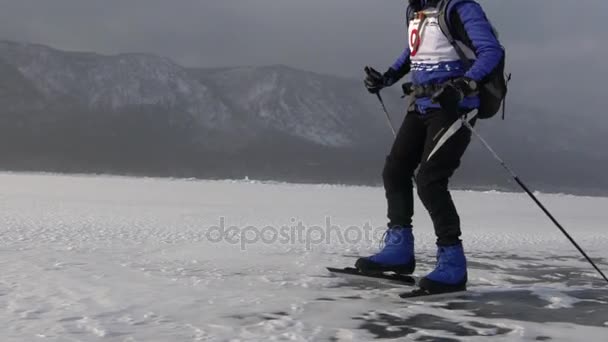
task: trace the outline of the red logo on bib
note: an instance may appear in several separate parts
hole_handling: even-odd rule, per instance
[[[418,29],[413,29],[411,33],[410,39],[411,51],[410,55],[412,56],[416,56],[420,47],[421,43],[420,35]]]

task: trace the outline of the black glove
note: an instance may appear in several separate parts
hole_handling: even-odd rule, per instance
[[[454,80],[446,82],[441,89],[436,92],[431,98],[433,103],[439,103],[443,110],[449,113],[458,113],[459,108],[459,104],[464,98],[477,92],[477,85],[474,80],[467,78],[459,78]]]
[[[391,86],[395,83],[397,79],[396,76],[397,72],[393,69],[389,67],[388,71],[382,74],[370,66],[365,67],[366,77],[364,83],[368,91],[372,94],[376,94],[380,92],[383,88]]]

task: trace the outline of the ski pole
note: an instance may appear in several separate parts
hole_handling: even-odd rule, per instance
[[[566,230],[548,210],[531,191],[519,177],[498,155],[486,141],[473,127],[466,119],[461,118],[463,125],[467,127],[482,143],[485,147],[493,156],[508,173],[510,173],[513,178],[517,183],[533,200],[540,208],[578,250],[585,258],[590,263],[606,282],[608,282],[608,278],[606,276],[595,263],[579,245]]]
[[[380,94],[380,92],[379,92],[376,94],[382,106],[384,112],[386,116],[387,120],[388,123],[394,136],[396,137],[396,131],[386,107],[382,97]]]

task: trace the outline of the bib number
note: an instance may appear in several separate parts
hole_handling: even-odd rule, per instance
[[[416,56],[419,50],[421,43],[421,39],[419,29],[413,29],[410,36],[410,40],[411,52],[410,51],[411,56]]]

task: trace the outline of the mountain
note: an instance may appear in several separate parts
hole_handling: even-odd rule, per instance
[[[359,81],[314,73],[281,66],[204,69],[184,68],[165,58],[146,54],[125,54],[110,56],[91,53],[67,52],[40,45],[1,41],[0,47],[0,160],[3,169],[109,173],[162,176],[214,178],[251,178],[311,182],[378,184],[384,158],[390,146],[392,136],[376,98],[367,94]],[[607,129],[592,123],[577,122],[575,127],[571,117],[520,105],[513,100],[507,121],[493,120],[478,123],[479,129],[505,158],[534,185],[544,190],[595,193],[608,193],[608,182],[604,176],[608,168],[608,153],[599,147]],[[454,182],[459,187],[492,188],[513,188],[503,173],[478,143],[474,143]],[[401,121],[404,104],[396,92],[385,94],[395,125]]]

